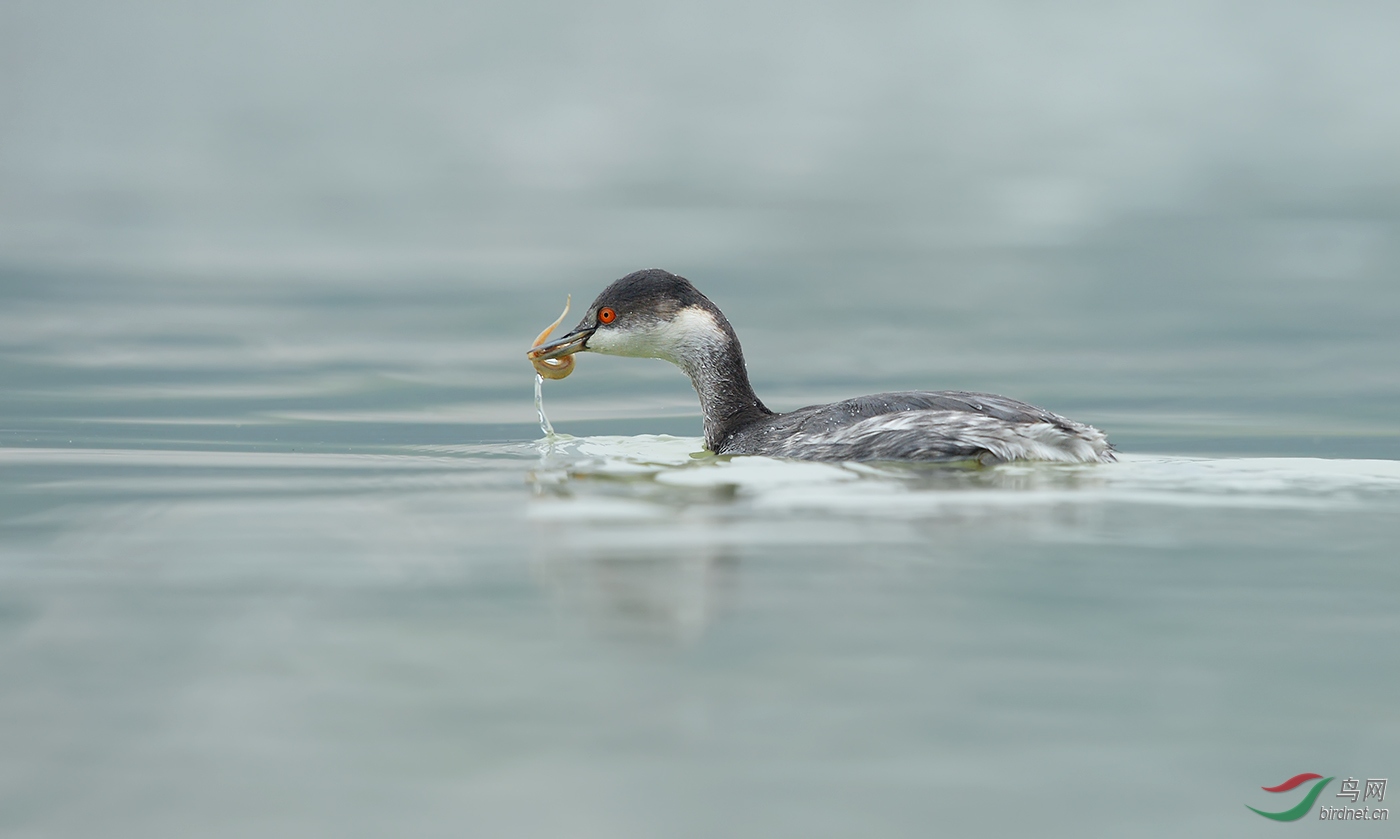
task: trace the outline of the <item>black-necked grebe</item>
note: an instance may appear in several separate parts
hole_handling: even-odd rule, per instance
[[[677,365],[689,376],[702,403],[706,447],[717,454],[743,454],[827,461],[928,461],[977,459],[985,463],[1024,459],[1069,462],[1114,461],[1113,449],[1101,431],[1034,406],[997,395],[952,391],[883,393],[777,414],[763,405],[750,384],[740,343],[725,315],[686,279],[656,268],[633,273],[614,282],[597,297],[575,329],[560,339],[533,347],[528,356],[542,373],[558,379],[568,375],[572,353],[586,351],[620,356],[660,358]]]

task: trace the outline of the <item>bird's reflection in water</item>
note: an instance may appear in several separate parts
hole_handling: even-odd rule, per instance
[[[528,517],[536,526],[535,576],[555,594],[563,608],[608,632],[682,641],[698,638],[724,610],[727,595],[737,588],[739,561],[751,539],[767,545],[845,544],[860,555],[876,546],[934,544],[971,526],[978,532],[1057,534],[1094,525],[1074,503],[1077,494],[1101,487],[1106,467],[1051,464],[1011,464],[990,468],[974,463],[912,464],[816,464],[757,458],[694,458],[686,442],[641,438],[598,438],[571,441],[548,452],[526,476],[532,495]]]
[[[737,585],[738,561],[732,554],[715,547],[691,547],[665,552],[609,553],[599,550],[551,556],[534,563],[535,577],[555,595],[561,608],[572,615],[584,617],[589,624],[607,634],[632,638],[685,643],[699,638],[722,611]]]

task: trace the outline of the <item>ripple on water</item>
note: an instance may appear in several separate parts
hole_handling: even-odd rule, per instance
[[[619,437],[559,438],[541,443],[541,463],[531,474],[536,499],[550,505],[540,516],[585,519],[604,510],[615,519],[628,511],[649,519],[658,513],[648,505],[674,505],[713,500],[742,505],[754,512],[807,511],[849,516],[893,517],[924,516],[948,509],[1120,504],[1263,509],[1325,509],[1395,501],[1400,495],[1400,462],[1379,460],[1329,460],[1309,458],[1190,458],[1127,454],[1114,464],[1011,463],[983,469],[963,464],[828,464],[755,457],[716,457],[703,451],[699,438],[639,436]]]

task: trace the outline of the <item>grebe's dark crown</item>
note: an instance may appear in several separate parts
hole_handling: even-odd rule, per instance
[[[714,305],[685,278],[660,269],[653,268],[634,272],[615,281],[599,294],[591,308],[595,310],[603,306],[613,307],[620,314],[644,311],[651,312],[664,318],[688,306],[704,306],[709,309]]]

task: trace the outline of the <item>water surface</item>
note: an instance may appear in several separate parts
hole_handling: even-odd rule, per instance
[[[1380,773],[1394,753],[1395,542],[1400,473],[1395,461],[1129,456],[1112,466],[1010,465],[989,469],[808,464],[700,455],[698,438],[628,436],[378,450],[375,454],[20,447],[5,449],[5,599],[8,822],[77,834],[114,819],[126,834],[178,829],[224,813],[208,833],[388,832],[652,832],[838,835],[857,828],[901,835],[920,823],[973,831],[998,807],[1005,830],[1035,833],[1088,818],[1103,832],[1139,831],[1164,798],[1204,801],[1146,826],[1262,832],[1240,805],[1260,798],[1237,780],[1305,761]]]

